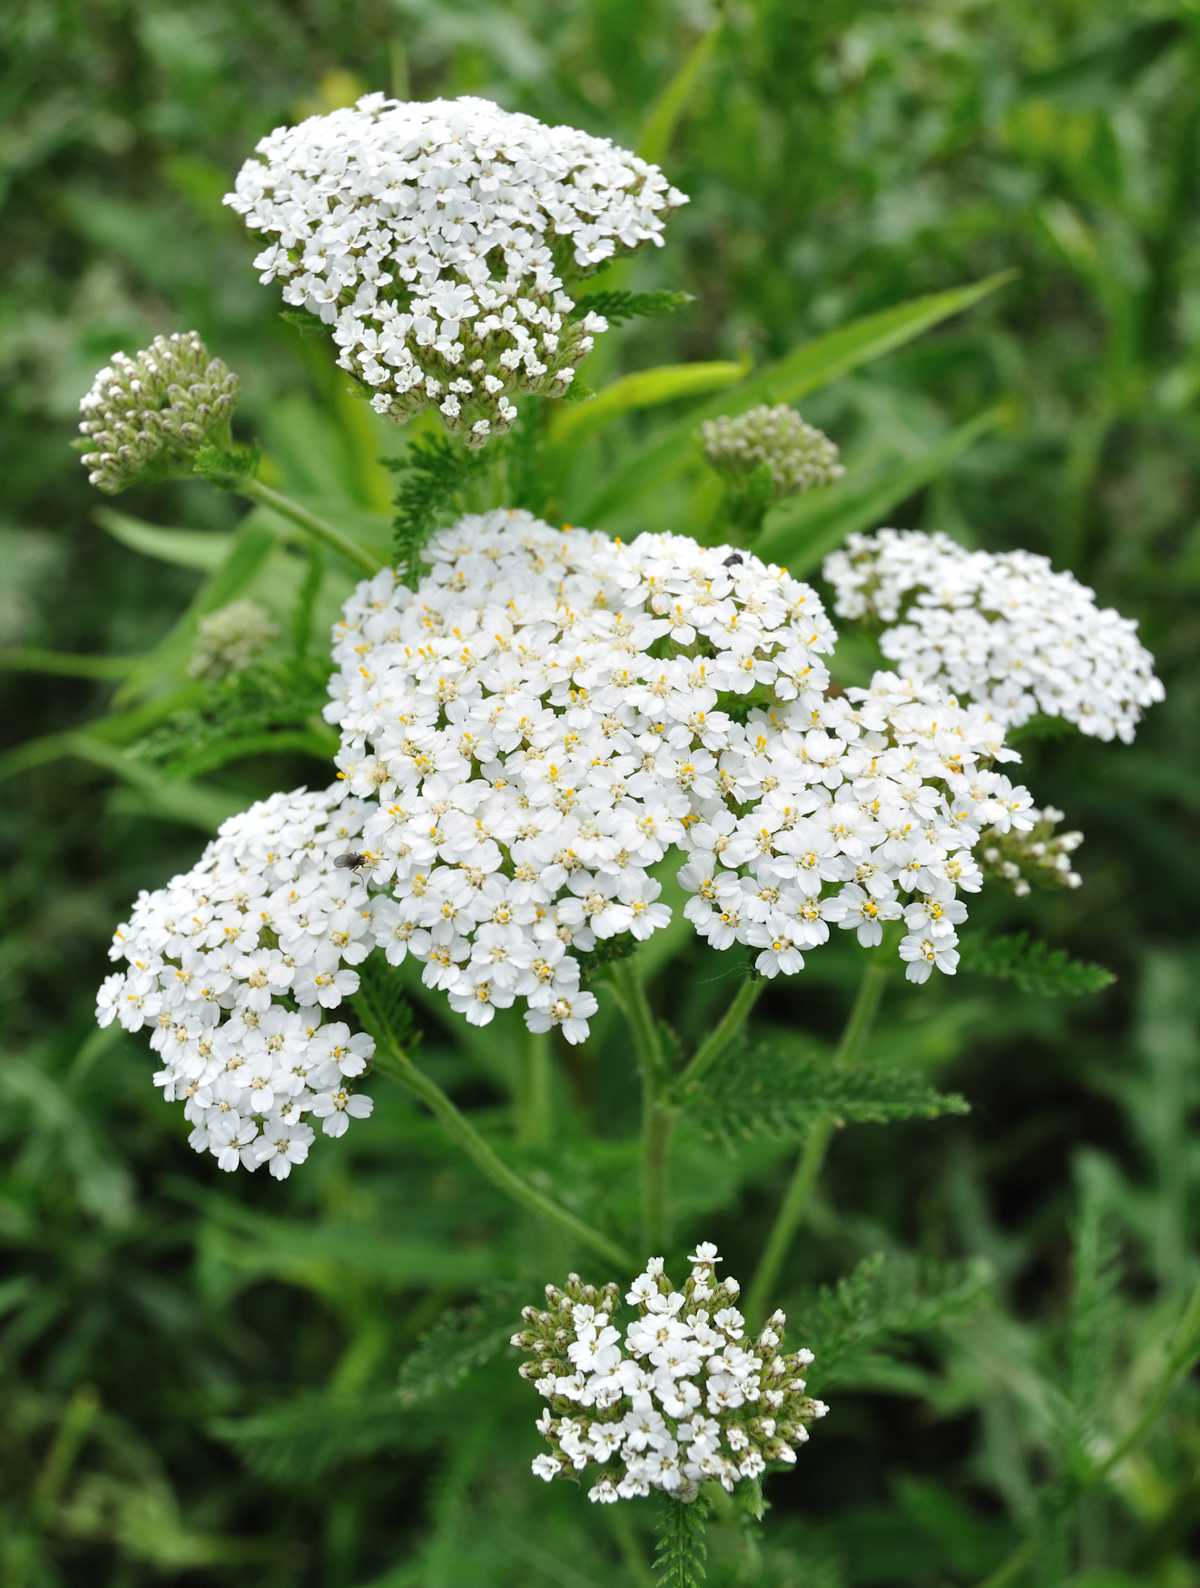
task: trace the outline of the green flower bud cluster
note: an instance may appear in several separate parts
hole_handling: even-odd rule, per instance
[[[218,681],[241,671],[278,636],[278,628],[266,610],[254,600],[240,599],[216,610],[201,619],[188,671],[192,678]]]
[[[1006,882],[1017,897],[1026,897],[1033,888],[1077,888],[1082,881],[1070,858],[1084,840],[1081,831],[1058,832],[1057,828],[1065,818],[1063,812],[1050,805],[1029,813],[1037,818],[1029,831],[1013,829],[1003,835],[993,830],[982,833],[981,866],[985,876]]]
[[[765,482],[767,500],[777,500],[834,482],[844,475],[837,445],[821,431],[805,422],[795,410],[785,405],[760,405],[736,416],[722,416],[705,422],[700,430],[705,459],[736,488],[757,475]]]
[[[149,347],[131,357],[120,352],[99,372],[80,405],[83,460],[92,485],[109,494],[117,494],[133,485],[192,474],[203,448],[230,451],[229,424],[240,388],[239,378],[219,359],[211,357],[197,332],[188,332],[156,337]]]

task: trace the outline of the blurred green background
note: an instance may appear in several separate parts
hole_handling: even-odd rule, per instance
[[[1016,279],[964,316],[813,396],[804,413],[839,438],[853,480],[902,467],[994,403],[1001,421],[890,517],[992,548],[1043,551],[1139,622],[1169,691],[1130,749],[1063,737],[1030,746],[1029,782],[1087,832],[1078,894],[988,905],[990,926],[1025,927],[1118,975],[1102,996],[1056,1002],[972,977],[892,1000],[876,1044],[970,1098],[969,1119],[845,1133],[781,1299],[852,1334],[857,1354],[825,1389],[836,1407],[792,1478],[774,1480],[762,1555],[714,1554],[713,1580],[817,1588],[1022,1582],[1096,1588],[1187,1588],[1200,1505],[1198,1397],[1185,1386],[1101,1482],[1080,1475],[1152,1410],[1197,1262],[1198,789],[1195,758],[1200,354],[1200,5],[1182,0],[896,0],[744,0],[701,54],[661,163],[693,200],[630,282],[694,293],[686,313],[612,332],[585,372],[592,386],[626,369],[687,359],[769,359],[860,315],[1013,267]],[[138,553],[136,523],[107,514],[69,449],[79,397],[113,350],[193,326],[244,377],[246,425],[264,436],[275,477],[313,498],[387,512],[389,481],[374,458],[398,443],[342,391],[326,354],[282,322],[221,193],[264,131],[376,87],[415,97],[475,93],[636,146],[652,108],[718,16],[703,0],[363,0],[16,2],[1,21],[0,156],[5,268],[0,321],[0,681],[4,682],[0,982],[0,1582],[6,1588],[167,1583],[376,1588],[639,1583],[645,1527],[528,1480],[536,1402],[502,1354],[447,1388],[438,1348],[410,1358],[428,1325],[487,1285],[499,1323],[572,1255],[494,1200],[405,1099],[376,1082],[377,1116],[286,1183],[218,1177],[150,1086],[145,1047],[91,1025],[109,934],[135,892],[190,864],[214,808],[321,775],[310,760],[264,757],[206,779],[199,803],[151,778],[120,777],[50,739],[108,710],[113,682],[14,669],[17,646],[114,657],[146,653],[173,628],[205,572]],[[747,1274],[783,1182],[784,1148],[759,1143],[729,1160],[684,1140],[680,1208]],[[580,1059],[571,1076],[616,1122],[607,1158],[562,1141],[571,1196],[619,1220],[633,1164],[616,1137],[634,1117],[629,1074]],[[427,1060],[508,1144],[503,1040],[456,1047],[450,1026],[430,1026]],[[767,1020],[829,1037],[843,1012],[853,956],[832,952],[766,1001]],[[237,519],[231,499],[188,484],[137,493],[115,505],[136,520],[225,533]],[[580,456],[555,505],[569,518],[603,483],[607,457],[662,417],[642,415]],[[665,1011],[685,1033],[703,1030],[729,983],[697,957]],[[803,1299],[880,1250],[903,1277],[853,1298]],[[689,490],[671,486],[614,527],[688,528]],[[921,1303],[911,1265],[982,1258],[991,1271],[945,1270]],[[526,1171],[562,1179],[564,1158],[510,1144]]]

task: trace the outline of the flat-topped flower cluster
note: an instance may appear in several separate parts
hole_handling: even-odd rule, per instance
[[[1047,558],[1021,550],[1002,554],[967,550],[944,535],[883,529],[871,535],[855,534],[825,561],[824,574],[835,590],[835,612],[844,618],[872,618],[885,625],[879,641],[883,654],[907,675],[984,705],[999,722],[1015,728],[1039,713],[1065,719],[1090,736],[1131,742],[1143,710],[1164,697],[1151,655],[1138,640],[1136,623],[1096,604],[1095,594],[1068,572],[1055,572]]]
[[[615,255],[660,242],[665,217],[687,199],[653,166],[608,141],[565,126],[551,127],[476,97],[403,104],[376,93],[347,108],[271,132],[241,169],[226,202],[272,242],[254,260],[262,281],[281,280],[284,301],[317,316],[331,328],[341,365],[371,390],[375,410],[399,420],[429,405],[474,445],[507,428],[516,416],[514,393],[563,393],[606,320],[592,312],[573,318],[572,282]]]
[[[97,1017],[103,1027],[117,1020],[129,1032],[146,1029],[162,1067],[153,1078],[168,1100],[183,1102],[193,1149],[213,1154],[222,1169],[268,1167],[280,1180],[307,1157],[316,1119],[327,1136],[343,1135],[350,1119],[369,1116],[372,1102],[351,1087],[375,1052],[372,1038],[326,1016],[359,988],[359,965],[372,947],[368,890],[355,873],[336,864],[357,839],[368,808],[336,787],[324,793],[277,794],[224,823],[193,869],[160,889],[140,894],[128,922],[117,927],[109,957],[123,965],[99,989]]]
[[[1015,756],[988,715],[880,673],[869,688],[833,695],[824,659],[836,638],[815,591],[747,553],[703,547],[683,536],[644,534],[629,546],[585,530],[556,531],[522,511],[470,515],[429,543],[430,573],[414,593],[387,570],[357,588],[335,637],[336,675],[326,716],[342,731],[338,765],[351,793],[374,803],[362,830],[372,883],[392,896],[374,920],[391,962],[413,955],[425,963],[424,977],[476,1024],[523,997],[531,1030],[560,1027],[569,1040],[582,1040],[597,1002],[580,984],[581,960],[599,941],[625,933],[644,939],[670,919],[652,870],[673,848],[683,855],[688,919],[714,948],[753,945],[761,973],[794,972],[838,924],[874,946],[886,921],[905,919],[901,953],[913,981],[954,968],[961,899],[982,881],[971,852],[985,831],[1005,833],[1029,822],[1030,796],[995,768]]]
[[[657,1489],[685,1502],[694,1500],[703,1481],[714,1479],[728,1491],[772,1468],[792,1465],[813,1421],[826,1415],[827,1406],[807,1396],[804,1372],[813,1359],[810,1351],[783,1352],[784,1313],[777,1311],[755,1337],[735,1304],[740,1288],[735,1279],[717,1279],[718,1252],[711,1243],[702,1243],[691,1256],[692,1270],[681,1292],[672,1288],[661,1258],[651,1258],[624,1297],[636,1314],[622,1331],[616,1323],[621,1289],[614,1283],[597,1289],[571,1274],[564,1289],[547,1286],[547,1308],[525,1308],[524,1327],[511,1342],[531,1358],[519,1369],[549,1404],[536,1425],[551,1448],[534,1459],[531,1470],[546,1481],[596,1471],[588,1498],[599,1503],[642,1497]]]

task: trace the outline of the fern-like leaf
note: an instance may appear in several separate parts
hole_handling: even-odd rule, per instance
[[[331,1470],[347,1462],[412,1443],[418,1429],[409,1411],[384,1389],[348,1397],[314,1391],[244,1418],[221,1418],[210,1425],[213,1435],[233,1447],[250,1470],[267,1480],[285,1484],[316,1482]]]
[[[991,1271],[985,1262],[930,1264],[906,1257],[878,1253],[861,1261],[851,1273],[791,1308],[799,1337],[815,1354],[813,1377],[822,1387],[849,1382],[869,1371],[873,1356],[904,1337],[952,1326],[977,1309],[991,1288]]]
[[[473,1371],[487,1363],[503,1349],[518,1326],[521,1290],[510,1283],[484,1288],[471,1306],[447,1312],[420,1340],[400,1368],[398,1390],[402,1404],[411,1406],[457,1386]]]
[[[706,1560],[707,1556],[706,1531],[709,1513],[707,1501],[701,1496],[689,1503],[684,1503],[664,1494],[658,1502],[658,1510],[654,1569],[657,1588],[701,1588],[707,1579]]]
[[[1022,992],[1047,997],[1081,996],[1098,992],[1115,981],[1115,974],[1105,967],[1093,963],[1074,960],[1062,949],[1054,948],[1024,932],[996,935],[968,932],[960,941],[960,966],[964,970],[1015,983]]]
[[[608,320],[610,326],[618,325],[635,318],[662,316],[679,311],[694,301],[693,295],[686,292],[665,290],[638,292],[619,290],[601,291],[581,296],[569,313],[569,319],[577,320],[592,312],[598,313]]]
[[[875,1063],[837,1069],[825,1058],[802,1057],[770,1043],[731,1051],[701,1081],[695,1091],[678,1098],[706,1135],[732,1148],[739,1140],[760,1137],[782,1140],[801,1138],[819,1119],[830,1118],[843,1123],[879,1123],[969,1112],[969,1106],[960,1095],[940,1092],[919,1074]]]
[[[359,986],[351,999],[361,1023],[380,1046],[411,1055],[419,1043],[420,1037],[412,1007],[401,986],[398,974],[380,955],[372,955],[359,966]]]
[[[411,586],[417,582],[423,546],[443,519],[447,518],[465,487],[483,471],[485,454],[481,451],[472,451],[447,436],[418,437],[401,458],[385,461],[398,478],[393,525],[395,564],[402,580]]]
[[[1105,1411],[1111,1406],[1117,1329],[1120,1314],[1116,1298],[1119,1253],[1114,1231],[1102,1211],[1096,1189],[1085,1183],[1080,1215],[1075,1233],[1074,1276],[1067,1332],[1066,1373],[1057,1380],[1062,1396],[1056,1420],[1056,1432],[1062,1466],[1075,1478],[1084,1478],[1093,1463],[1093,1452]]]
[[[257,663],[225,679],[207,684],[196,705],[159,723],[136,747],[137,755],[170,775],[185,778],[215,769],[245,755],[271,752],[273,739],[289,732],[294,738],[280,743],[280,748],[297,749],[296,736],[311,735],[314,752],[321,741],[308,725],[313,717],[318,716],[328,697],[329,662],[314,658],[294,657]],[[337,745],[329,744],[330,757]]]

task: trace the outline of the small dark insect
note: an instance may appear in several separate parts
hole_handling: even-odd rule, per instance
[[[336,869],[358,870],[369,863],[370,858],[367,853],[350,851],[337,857],[334,863]]]
[[[723,567],[730,567],[744,563],[744,559],[741,553],[735,551],[723,561]]]

